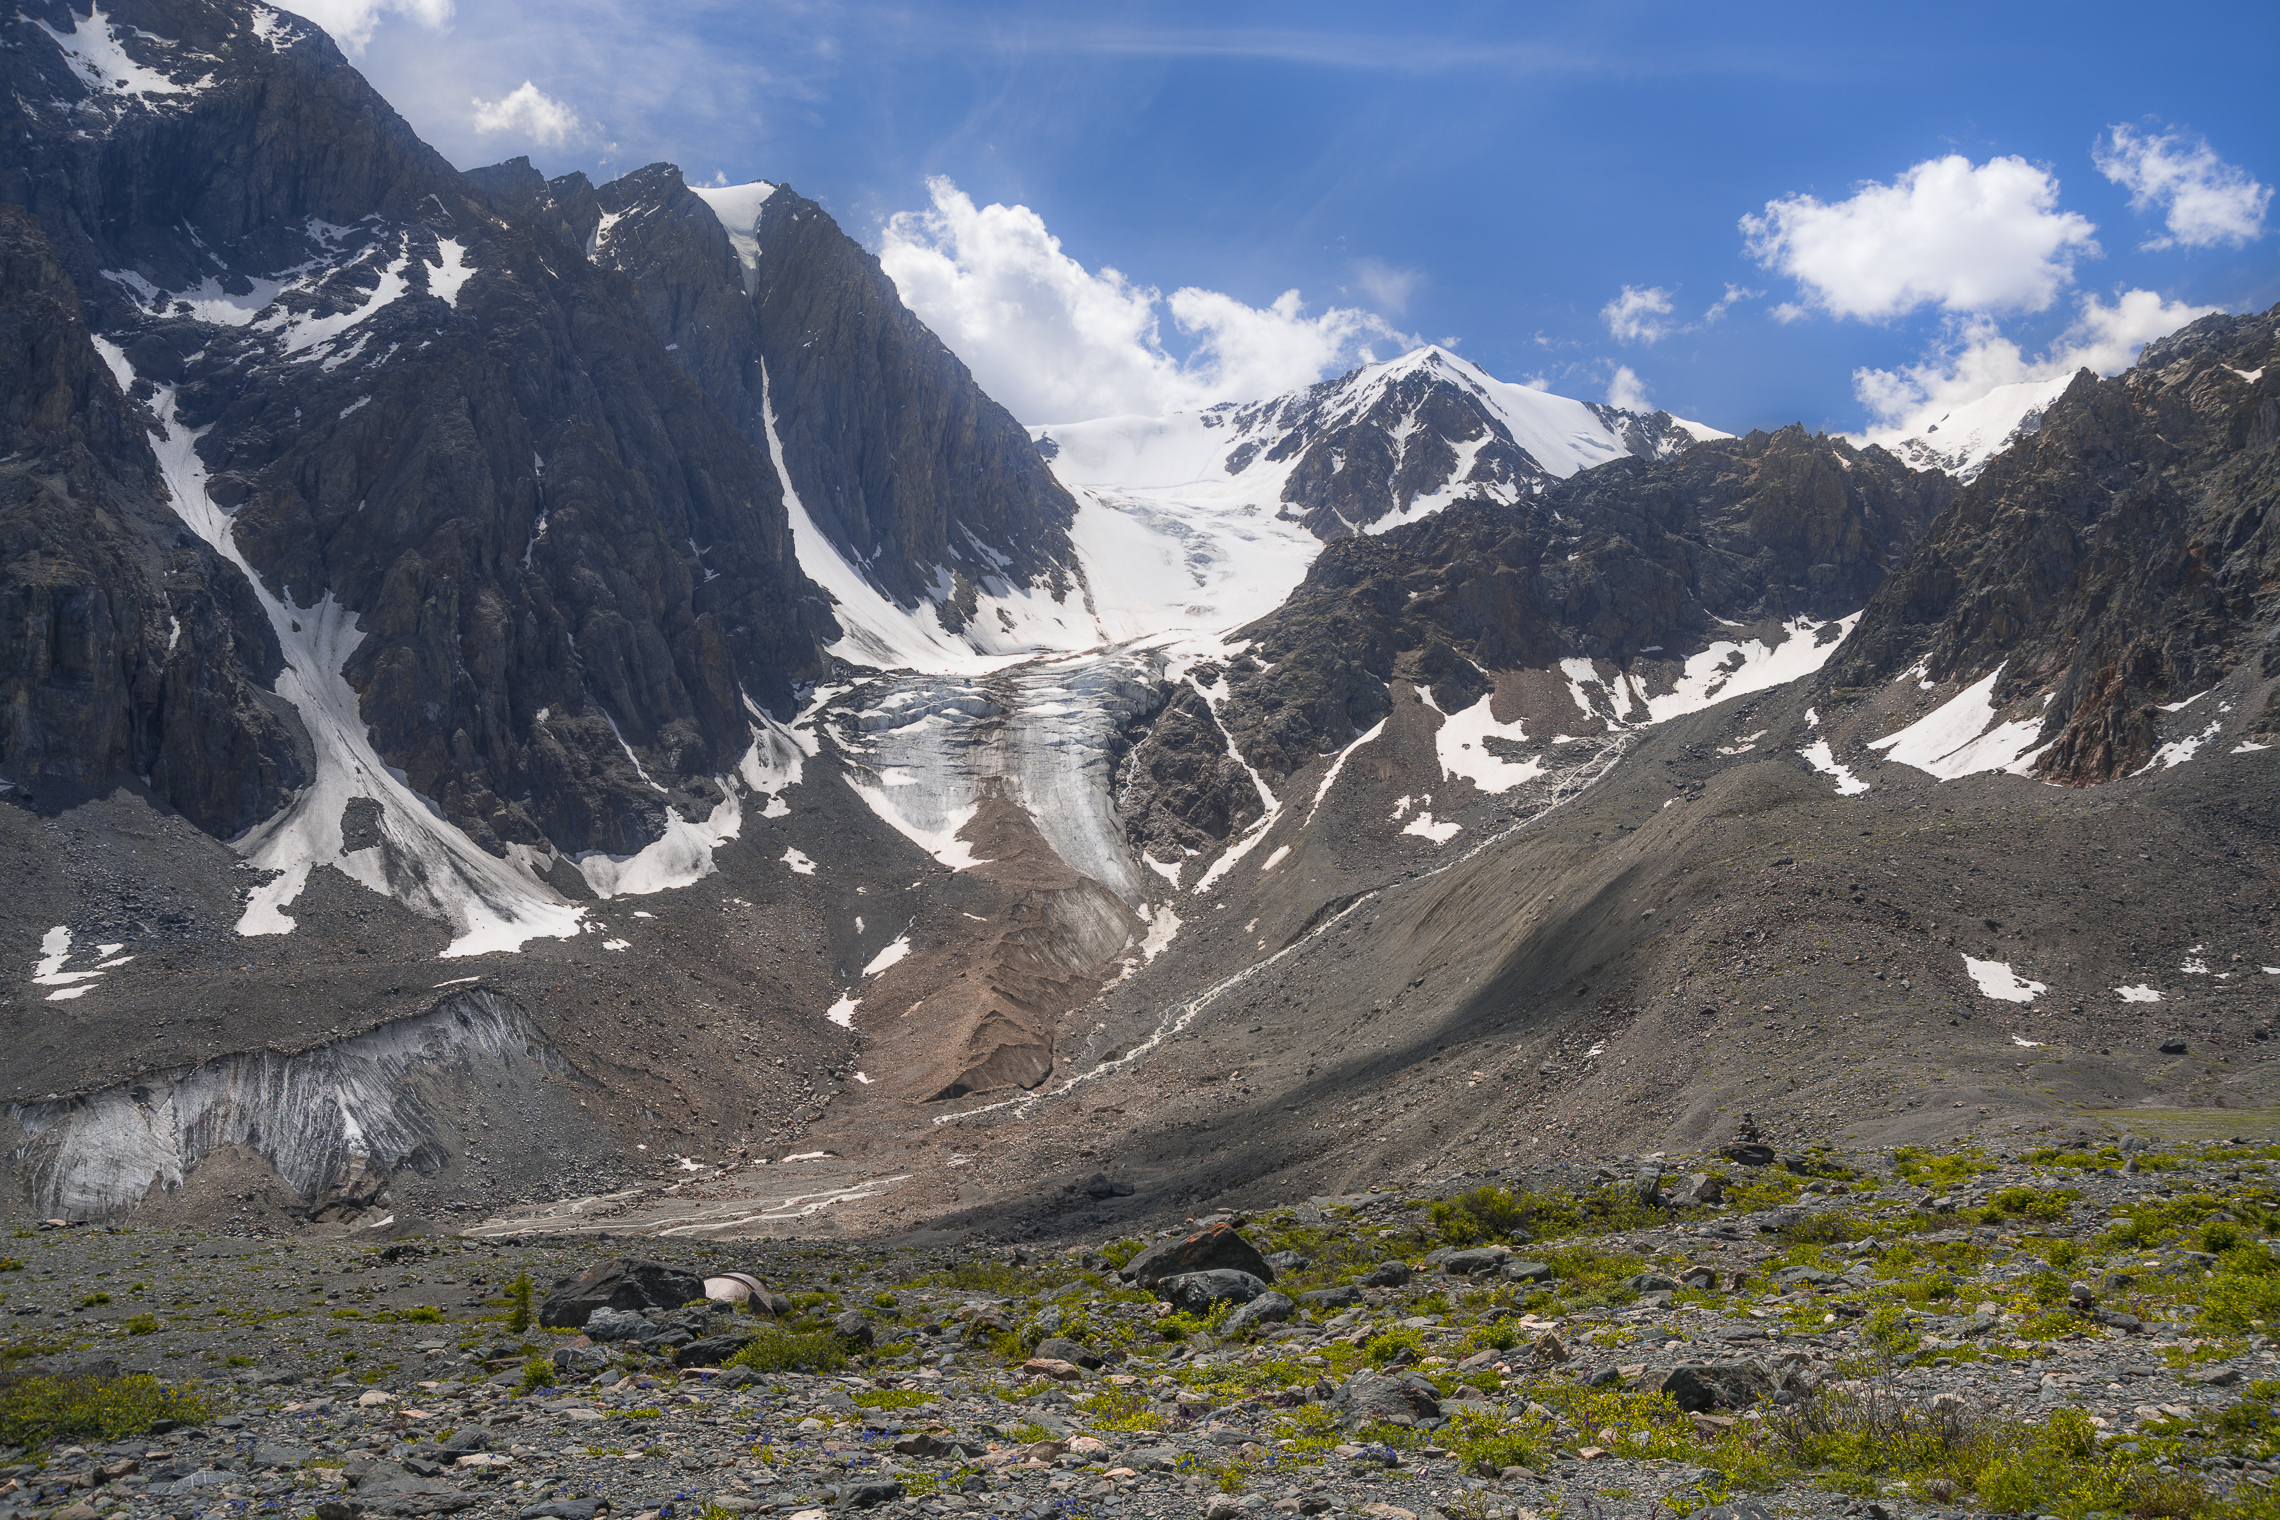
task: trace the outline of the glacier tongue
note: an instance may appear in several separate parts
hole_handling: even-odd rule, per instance
[[[993,796],[1022,809],[1066,865],[1107,887],[1130,905],[1140,903],[1143,889],[1111,800],[1114,748],[1119,730],[1156,704],[1155,691],[1164,674],[1164,656],[1154,650],[1121,648],[1076,658],[1041,660],[978,677],[899,673],[868,684],[833,704],[835,742],[849,764],[848,781],[875,813],[944,865],[957,870],[980,863],[969,843],[955,837]]]

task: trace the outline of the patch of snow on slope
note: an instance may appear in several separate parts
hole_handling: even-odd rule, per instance
[[[883,972],[907,957],[911,949],[909,935],[906,931],[880,950],[862,969],[861,976],[867,978]]]
[[[984,863],[969,844],[955,837],[979,812],[979,803],[969,803],[945,811],[936,825],[929,827],[907,816],[891,801],[886,785],[867,782],[850,773],[847,783],[877,816],[953,872]]]
[[[1888,758],[1946,781],[1981,772],[1998,771],[2024,775],[2042,751],[2033,744],[2043,724],[2040,716],[1998,724],[1990,695],[2003,669],[1998,669],[1901,731],[1869,742],[1868,748],[1888,751]]]
[[[172,313],[177,305],[187,305],[189,319],[232,327],[246,326],[269,308],[289,284],[282,278],[248,277],[249,291],[243,295],[228,294],[219,278],[207,276],[199,285],[175,292],[161,291],[130,270],[106,270],[102,275],[134,293],[138,303],[153,314]]]
[[[753,291],[760,252],[757,241],[757,224],[762,208],[778,187],[765,181],[754,181],[742,185],[722,187],[690,186],[691,191],[711,209],[724,228],[740,261],[748,297]]]
[[[205,87],[206,80],[184,86],[162,72],[137,62],[128,55],[121,41],[122,29],[113,25],[99,4],[93,4],[85,24],[73,17],[74,31],[60,32],[36,17],[27,18],[54,41],[65,57],[68,65],[89,89],[123,98],[137,98],[194,93]],[[138,37],[167,46],[174,45],[129,27]]]
[[[2048,990],[2045,984],[2019,978],[2006,962],[1976,960],[1966,954],[1963,958],[1968,973],[1976,984],[1981,995],[1990,999],[2026,1003]]]
[[[861,1000],[844,994],[825,1012],[828,1021],[841,1027],[851,1029],[855,1012],[860,1005]],[[787,1160],[804,1158],[798,1157],[786,1157]],[[823,1153],[812,1153],[818,1155]]]
[[[815,874],[817,867],[815,862],[795,847],[787,846],[780,860],[796,874],[811,875]]]
[[[1401,832],[1407,835],[1418,835],[1437,845],[1444,844],[1461,830],[1462,825],[1449,821],[1436,823],[1432,811],[1426,810],[1421,812],[1407,823]]]
[[[740,691],[740,696],[752,726],[753,742],[735,768],[737,779],[756,796],[765,796],[767,800],[761,816],[769,819],[788,816],[791,810],[781,793],[802,782],[805,761],[818,753],[821,744],[813,729],[813,711],[789,726],[776,720]]]
[[[430,268],[427,278],[429,292],[455,309],[460,292],[476,269],[466,261],[467,249],[454,238],[438,238],[438,264]]]
[[[2156,769],[2174,768],[2191,760],[2201,747],[2218,736],[2223,726],[2223,718],[2220,716],[2202,731],[2164,744],[2157,749],[2146,765],[2132,775],[2143,775]]]
[[[2145,983],[2133,986],[2113,989],[2124,1002],[2141,1003],[2158,1002],[2162,1000],[2162,994]]]
[[[1770,689],[1811,674],[1820,669],[1858,622],[1862,613],[1857,612],[1828,624],[1800,617],[1785,624],[1786,637],[1771,645],[1760,639],[1720,640],[1687,659],[1671,693],[1650,696],[1633,686],[1654,724],[1708,708],[1733,697]]]
[[[573,863],[596,896],[605,900],[622,895],[642,895],[689,886],[716,870],[714,851],[740,835],[743,809],[734,789],[724,789],[725,795],[701,823],[684,819],[676,809],[666,808],[666,823],[660,837],[632,855],[614,856],[596,850],[572,857]]]
[[[280,311],[253,324],[257,331],[283,334],[283,351],[290,356],[324,346],[328,354],[331,342],[403,296],[410,288],[406,275],[413,255],[406,253],[382,268],[376,285],[361,303],[345,311],[323,315]]]
[[[1729,699],[1783,685],[1819,670],[1862,616],[1858,612],[1832,622],[1817,623],[1804,617],[1789,621],[1778,643],[1756,638],[1718,640],[1686,659],[1668,692],[1652,695],[1637,669],[1616,669],[1611,663],[1573,657],[1558,662],[1578,710],[1619,727],[1647,726],[1703,710]]]
[[[1357,749],[1381,736],[1388,720],[1381,719],[1376,725],[1360,735],[1340,752],[1318,785],[1302,827],[1310,824],[1315,812],[1326,798],[1342,771],[1347,760]],[[1176,886],[1176,871],[1173,878]]]
[[[1200,895],[1244,858],[1273,828],[1280,816],[1281,803],[1240,750],[1226,726],[1221,723],[1227,754],[1241,765],[1252,781],[1263,807],[1262,815],[1209,866],[1190,891]],[[1187,683],[1212,706],[1215,718],[1219,704],[1228,695],[1224,681],[1216,681],[1208,688],[1191,676]]]
[[[107,959],[124,946],[115,944],[99,946],[96,952],[97,967],[71,972],[63,969],[72,954],[72,937],[67,927],[59,925],[45,932],[41,942],[41,959],[36,962],[32,982],[37,985],[50,986],[63,989],[46,995],[48,1001],[71,1001],[96,989],[90,984],[101,979],[104,972],[133,958]]]
[[[1545,767],[1540,755],[1514,760],[1492,753],[1486,742],[1490,737],[1513,743],[1525,743],[1524,725],[1518,721],[1498,725],[1492,717],[1493,694],[1485,694],[1473,704],[1445,718],[1435,736],[1436,750],[1443,774],[1450,778],[1463,777],[1485,793],[1501,793],[1544,774]],[[1423,832],[1413,825],[1404,832]],[[1455,825],[1443,825],[1453,833]]]
[[[1798,751],[1815,771],[1835,777],[1837,793],[1841,796],[1859,795],[1871,789],[1871,784],[1857,778],[1848,768],[1835,760],[1829,741],[1823,738]]]

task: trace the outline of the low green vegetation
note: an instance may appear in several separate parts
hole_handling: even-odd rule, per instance
[[[197,1422],[207,1418],[208,1406],[200,1396],[168,1387],[147,1374],[131,1373],[107,1376],[91,1373],[40,1375],[0,1371],[0,1446],[32,1447],[69,1439],[116,1440],[148,1432],[157,1421]]]

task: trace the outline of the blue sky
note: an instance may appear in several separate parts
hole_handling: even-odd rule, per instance
[[[1614,392],[1733,430],[1800,420],[1817,429],[1899,420],[1994,380],[2082,357],[2102,366],[2187,308],[2262,309],[2280,298],[2269,189],[2280,177],[2280,10],[2268,5],[1855,7],[1227,5],[627,5],[610,0],[326,0],[310,9],[426,137],[462,166],[526,152],[551,174],[579,167],[598,179],[663,158],[690,177],[789,181],[888,261],[921,311],[1028,422],[1059,410],[1156,410],[1335,368],[1365,344],[1385,358],[1409,335],[1445,342],[1500,376],[1595,400]],[[1303,309],[1271,308],[1295,287]],[[1023,362],[1058,344],[1057,364]]]

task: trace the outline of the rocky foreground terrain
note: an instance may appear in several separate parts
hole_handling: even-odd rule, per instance
[[[1538,1175],[1474,1176],[1175,1224],[1121,1238],[1009,1247],[645,1241],[633,1260],[591,1240],[424,1238],[379,1245],[46,1225],[17,1227],[0,1266],[8,1328],[0,1396],[0,1518],[246,1514],[521,1517],[940,1514],[1109,1516],[1350,1512],[1394,1520],[1522,1520],[1531,1515],[2272,1516],[2280,1428],[2277,1145],[2157,1148],[2141,1138],[2051,1130],[2007,1151],[1784,1152],[1742,1142],[1694,1158],[1624,1156]]]

